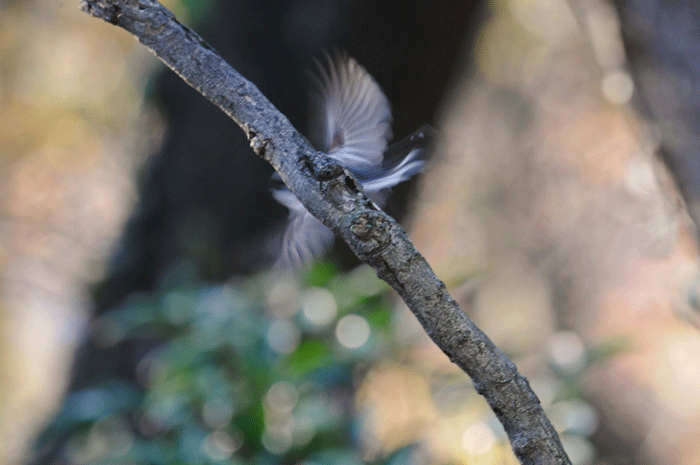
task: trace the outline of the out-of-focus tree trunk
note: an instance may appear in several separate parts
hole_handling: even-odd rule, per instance
[[[620,17],[624,42],[637,89],[637,104],[656,126],[662,136],[661,148],[669,163],[678,175],[696,221],[700,202],[700,3],[693,0],[680,0],[669,2],[654,0],[615,0]]]
[[[135,173],[140,161],[135,154],[150,151],[159,141],[163,128],[155,114],[143,106],[143,77],[153,69],[142,62],[148,54],[130,39],[116,38],[98,26],[82,21],[82,14],[72,2],[35,1],[3,3],[0,7],[0,221],[0,463],[20,463],[30,437],[55,408],[67,382],[72,353],[85,334],[86,318],[90,305],[87,284],[97,280],[135,200]],[[152,128],[149,134],[140,133],[139,126]]]

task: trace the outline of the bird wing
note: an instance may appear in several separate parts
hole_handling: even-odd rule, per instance
[[[324,151],[353,171],[361,182],[365,191],[376,202],[382,205],[391,187],[407,179],[422,170],[427,147],[432,139],[432,128],[425,126],[407,138],[386,149],[391,136],[390,126],[392,119],[389,102],[378,85],[362,66],[349,56],[337,53],[335,59],[326,54],[326,65],[317,62],[319,69],[314,104],[316,128],[312,132],[317,148]],[[281,244],[278,250],[276,266],[283,268],[297,268],[326,253],[331,246],[334,238],[333,232],[307,211],[301,203],[285,186],[273,190],[273,195],[277,201],[289,209],[288,222],[281,236]],[[273,175],[273,181],[279,179]]]
[[[407,180],[416,174],[422,171],[426,163],[425,159],[434,140],[434,129],[428,125],[425,125],[399,142],[393,144],[387,149],[381,166],[371,170],[354,172],[362,184],[365,193],[372,194],[389,189],[399,183]]]
[[[365,170],[381,165],[384,152],[392,135],[390,126],[392,121],[391,108],[388,100],[377,83],[367,71],[352,58],[342,53],[337,53],[335,59],[326,54],[326,66],[317,61],[319,72],[317,78],[317,87],[313,100],[314,106],[312,131],[316,131],[315,138],[319,149],[327,153],[352,170]]]
[[[286,187],[273,191],[274,198],[289,209],[288,221],[281,235],[281,244],[277,254],[276,267],[284,269],[295,269],[326,253],[333,243],[334,237],[333,232],[306,210],[299,200]]]

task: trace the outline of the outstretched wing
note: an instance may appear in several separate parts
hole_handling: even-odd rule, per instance
[[[326,54],[326,67],[320,63],[315,98],[315,127],[311,134],[317,148],[324,151],[354,172],[362,183],[364,190],[376,202],[382,205],[391,187],[409,178],[423,169],[426,150],[432,139],[432,128],[425,126],[407,138],[387,148],[391,133],[390,125],[392,120],[389,102],[374,79],[353,59],[343,54],[336,54],[335,60]],[[272,191],[277,201],[289,209],[289,219],[281,238],[276,266],[284,268],[296,268],[313,260],[328,251],[334,239],[333,233],[305,209],[299,201],[287,188],[282,186]],[[273,180],[279,180],[278,176],[273,176]]]
[[[406,181],[424,169],[425,159],[434,140],[434,129],[428,125],[424,125],[418,130],[398,142],[391,145],[384,154],[384,159],[380,167],[370,170],[359,170],[354,173],[362,183],[364,192],[369,194],[388,189],[401,182]]]
[[[384,152],[392,135],[390,126],[392,121],[391,111],[389,102],[379,86],[369,73],[352,58],[344,54],[337,53],[335,59],[326,54],[326,66],[317,61],[319,72],[317,79],[317,87],[313,102],[312,138],[316,143],[318,149],[327,153],[352,170],[367,170],[381,165]]]
[[[298,199],[286,187],[272,191],[274,198],[289,209],[288,221],[281,236],[280,247],[277,253],[276,267],[284,269],[295,269],[326,253],[333,243],[334,237],[333,232],[307,211]]]

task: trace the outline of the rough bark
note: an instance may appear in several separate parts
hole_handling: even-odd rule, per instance
[[[228,115],[244,130],[255,153],[270,163],[290,189],[310,211],[347,243],[360,259],[374,268],[378,275],[395,289],[413,312],[436,344],[471,377],[478,392],[483,395],[505,428],[517,458],[524,464],[570,464],[555,431],[527,381],[517,370],[515,366],[473,323],[460,308],[410,241],[402,227],[362,195],[361,186],[350,173],[335,161],[314,150],[309,143],[273,105],[248,81],[232,68],[198,35],[178,22],[170,12],[153,0],[83,0],[82,8],[90,14],[125,29],[136,37],[184,80]]]

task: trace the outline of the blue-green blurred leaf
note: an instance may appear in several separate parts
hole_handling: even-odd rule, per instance
[[[327,260],[323,260],[315,263],[314,265],[304,278],[304,287],[316,287],[325,286],[332,278],[338,274],[338,269],[336,265]]]
[[[330,362],[331,356],[330,350],[328,346],[324,341],[318,340],[308,340],[301,343],[294,352],[287,357],[286,362],[288,367],[297,374],[302,376],[313,370],[320,368]]]

